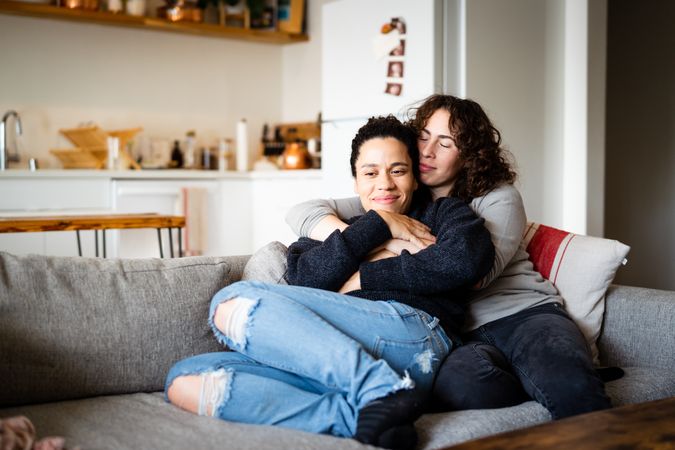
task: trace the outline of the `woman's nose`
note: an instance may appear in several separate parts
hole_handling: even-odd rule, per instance
[[[394,184],[391,176],[387,173],[386,174],[382,174],[378,179],[378,186],[377,184],[378,189],[385,189],[387,190],[392,188]]]
[[[421,157],[428,158],[434,157],[432,142],[430,138],[429,140],[419,142],[418,149]]]

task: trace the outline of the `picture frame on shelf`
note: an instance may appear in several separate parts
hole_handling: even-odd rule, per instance
[[[304,31],[305,23],[305,0],[277,0],[277,11],[278,29],[283,32],[300,34]]]

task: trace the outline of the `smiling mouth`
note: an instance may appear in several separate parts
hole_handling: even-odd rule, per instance
[[[396,196],[387,196],[385,197],[377,197],[373,199],[373,201],[379,204],[390,204],[395,202],[400,197]]]
[[[420,164],[419,167],[420,172],[423,173],[431,172],[431,171],[435,170],[435,167],[429,166],[424,164]]]

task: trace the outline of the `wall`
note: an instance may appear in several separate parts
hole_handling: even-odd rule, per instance
[[[58,129],[73,127],[83,122],[94,121],[105,129],[143,126],[147,137],[183,138],[187,130],[194,129],[201,144],[212,145],[219,136],[234,137],[236,121],[245,116],[249,121],[249,143],[257,142],[264,122],[279,122],[282,112],[282,46],[186,35],[21,17],[0,16],[0,40],[7,44],[3,50],[0,77],[0,111],[15,109],[21,113],[24,129],[22,142],[23,166],[28,157],[37,157],[43,167],[59,165],[47,150],[56,147],[70,147],[70,143],[58,134]]]
[[[490,0],[473,0],[466,3],[466,96],[482,104],[502,135],[504,143],[514,156],[519,174],[519,185],[530,219],[556,225],[561,221],[560,209],[552,206],[561,204],[561,175],[558,169],[562,156],[561,137],[561,75],[562,59],[560,1],[516,0],[505,2]]]
[[[281,93],[282,121],[287,122],[305,122],[315,120],[321,109],[321,75],[322,19],[321,8],[323,4],[334,0],[306,0],[307,32],[311,39],[307,42],[284,46],[282,50],[282,84]]]
[[[605,25],[606,17],[606,0],[513,0],[506,2],[491,0],[465,1],[466,52],[465,95],[482,104],[502,134],[504,144],[513,154],[519,174],[519,185],[529,219],[582,234],[603,235],[604,175]]]
[[[628,257],[629,263],[618,272],[617,283],[675,290],[675,138],[675,61],[672,56],[675,45],[675,31],[671,25],[675,16],[675,3],[668,0],[653,1],[638,9],[633,1],[611,0],[609,4],[608,17],[606,191],[605,229],[607,237],[618,239],[632,247]]]

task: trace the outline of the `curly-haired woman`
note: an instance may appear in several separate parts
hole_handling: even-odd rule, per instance
[[[464,345],[451,353],[440,368],[433,394],[434,407],[439,410],[493,408],[515,405],[531,398],[544,405],[555,419],[610,407],[611,403],[604,390],[604,384],[594,369],[590,351],[581,332],[567,314],[555,287],[534,269],[526,251],[520,244],[527,222],[521,195],[513,185],[516,175],[501,144],[501,136],[478,103],[448,95],[433,95],[412,110],[411,123],[417,131],[420,156],[420,179],[430,190],[434,200],[447,196],[458,198],[468,203],[477,215],[484,219],[495,247],[495,259],[490,273],[475,287],[469,301],[469,311],[463,334]],[[361,214],[357,199],[315,200],[296,205],[287,216],[287,223],[300,235],[323,240],[332,230],[346,227],[341,219]],[[416,252],[434,239],[424,226],[407,217],[400,216],[400,227],[408,230],[401,239],[391,241],[386,247],[395,252]]]

